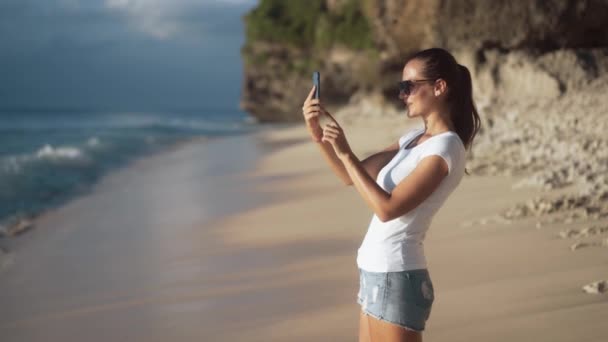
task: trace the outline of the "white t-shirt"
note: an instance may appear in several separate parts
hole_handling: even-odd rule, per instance
[[[399,139],[400,150],[387,165],[382,168],[377,177],[376,181],[379,186],[389,193],[409,174],[413,171],[422,158],[432,155],[438,155],[446,160],[449,170],[448,175],[444,178],[439,186],[427,199],[415,208],[403,215],[387,222],[383,222],[374,214],[364,239],[358,251],[357,260],[358,267],[367,271],[376,272],[393,272],[423,268],[427,267],[423,246],[423,241],[434,215],[460,182],[464,174],[466,155],[465,147],[456,132],[449,131],[438,134],[412,147],[405,149],[408,144],[424,132],[425,128],[418,128],[409,131]]]

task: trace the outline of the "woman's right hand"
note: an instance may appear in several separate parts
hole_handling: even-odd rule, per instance
[[[323,130],[319,122],[319,115],[321,115],[322,107],[320,103],[319,99],[313,99],[313,95],[315,90],[315,86],[314,85],[304,103],[302,108],[303,114],[308,130],[311,135],[312,139],[316,142],[321,142],[323,135]]]

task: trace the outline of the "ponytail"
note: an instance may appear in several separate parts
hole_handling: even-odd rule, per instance
[[[450,110],[452,120],[455,126],[456,131],[467,149],[471,147],[473,138],[479,130],[481,121],[473,99],[473,94],[471,74],[465,66],[458,64],[459,76],[460,81],[456,88],[457,90],[454,95],[454,104]],[[465,173],[469,174],[466,169],[465,167]]]

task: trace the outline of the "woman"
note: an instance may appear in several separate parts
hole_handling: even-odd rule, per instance
[[[429,317],[434,297],[433,286],[427,266],[423,248],[423,241],[433,216],[460,182],[465,172],[466,149],[470,149],[472,142],[480,127],[480,120],[473,101],[471,77],[467,68],[458,64],[453,56],[444,49],[434,48],[415,53],[406,61],[399,84],[399,97],[407,107],[409,118],[422,118],[425,128],[409,130],[393,144],[360,162],[352,152],[342,129],[333,117],[324,108],[318,99],[312,99],[313,88],[303,106],[303,113],[309,132],[334,172],[345,184],[354,186],[358,192],[374,213],[357,256],[360,286],[357,302],[361,305],[359,329],[359,341],[422,341],[422,332]],[[327,115],[331,121],[324,127],[319,126],[318,115]]]

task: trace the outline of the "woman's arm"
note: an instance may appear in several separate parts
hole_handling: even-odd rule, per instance
[[[389,163],[399,151],[399,142],[398,141],[385,148],[385,149],[366,158],[361,162],[363,167],[374,181],[377,177],[377,176],[381,169]],[[352,180],[349,185],[353,185]]]
[[[383,150],[367,157],[361,163],[363,168],[370,177],[375,180],[380,170],[397,154],[399,147],[398,140]],[[343,163],[336,154],[330,142],[317,142],[323,156],[334,172],[343,182],[345,185],[349,186],[353,185],[352,180]]]
[[[368,205],[383,223],[403,215],[415,208],[427,198],[431,195],[448,173],[448,168],[447,164],[443,158],[437,155],[433,155],[423,158],[412,172],[393,189],[392,193],[388,193],[377,184],[364,169],[361,163],[353,153],[349,153],[341,159],[355,187]]]
[[[313,99],[314,85],[304,103],[302,108],[307,128],[313,140],[319,147],[321,154],[336,176],[347,186],[354,185],[341,160],[340,160],[330,142],[321,140],[323,128],[320,126],[319,115],[325,115],[333,118],[330,113],[326,111],[319,99]],[[381,168],[385,166],[395,155],[400,147],[398,141],[383,150],[366,158],[362,163],[363,167],[370,176],[375,179]]]
[[[331,121],[324,127],[322,141],[327,141],[331,143],[337,156],[343,163],[355,187],[380,220],[384,222],[394,219],[407,213],[416,207],[432,194],[449,172],[448,163],[443,151],[426,155],[418,163],[415,169],[394,188],[389,194],[377,184],[366,171],[362,164],[352,152],[342,129],[333,116],[327,114]]]
[[[352,183],[351,179],[342,162],[337,156],[333,148],[329,142],[315,142],[319,148],[324,158],[329,165],[332,170],[342,181],[346,185],[351,185]]]

